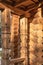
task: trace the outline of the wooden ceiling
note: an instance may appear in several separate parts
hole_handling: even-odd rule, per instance
[[[0,9],[2,7],[3,8],[6,6],[12,10],[14,14],[16,14],[22,16],[29,17],[35,14],[36,13],[38,8],[42,6],[43,6],[43,0],[0,0],[0,2],[2,5],[1,4]],[[42,4],[39,6],[39,5],[41,2]],[[2,6],[3,4],[4,6],[4,7]]]

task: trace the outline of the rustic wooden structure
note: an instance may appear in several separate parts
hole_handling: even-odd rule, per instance
[[[17,0],[17,1],[16,0],[5,0],[4,2],[3,0],[0,0],[0,3],[2,3],[2,4],[0,4],[0,8],[2,6],[2,8],[5,8],[5,6],[6,6],[9,8],[13,11],[13,13],[24,17],[25,16],[25,17],[29,17],[35,14],[37,11],[38,8],[43,6],[43,0]],[[2,4],[4,4],[3,6]],[[34,13],[32,13],[33,11]],[[6,5],[4,6],[4,5]],[[41,4],[40,4],[41,3]],[[39,4],[40,4],[40,5]]]
[[[32,60],[36,59],[37,53],[35,56],[34,54],[37,49],[36,49],[37,47],[37,44],[34,44],[35,42],[38,43],[38,40],[40,39],[36,38],[40,36],[40,33],[39,36],[37,36],[37,33],[35,36],[37,37],[34,38],[34,33],[32,32],[31,34],[31,30],[34,30],[32,31],[36,30],[35,25],[36,25],[37,22],[35,22],[37,21],[33,22],[34,15],[35,17],[38,15],[35,16],[35,15],[38,11],[38,7],[39,9],[41,6],[43,12],[43,6],[42,8],[43,4],[43,0],[3,0],[5,1],[1,0],[0,1],[0,10],[2,10],[1,15],[2,13],[2,65],[30,65],[28,64],[32,65],[30,64],[34,65],[32,64],[37,65],[38,65],[42,64],[43,65],[43,64],[42,58],[39,62],[39,59],[42,57],[37,57],[39,58],[35,61]],[[43,31],[43,24],[41,21],[42,25],[38,25],[42,27],[39,29],[37,29]],[[40,50],[42,50],[43,53],[43,48],[42,47],[39,47],[38,50],[40,48]],[[30,25],[31,21],[34,25]],[[42,38],[41,41],[43,38],[43,32],[42,34]],[[33,33],[33,38],[31,38],[31,37]],[[42,52],[42,56],[43,58],[43,54]],[[37,62],[36,63],[36,64],[33,63]],[[43,40],[42,43],[43,45]],[[34,47],[32,46],[35,45]],[[39,53],[40,56],[40,51]],[[33,29],[34,27],[35,29]]]

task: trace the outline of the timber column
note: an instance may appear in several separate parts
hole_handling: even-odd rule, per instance
[[[28,44],[28,26],[27,28],[28,24],[28,19],[24,17],[24,19],[23,17],[20,21],[20,35],[21,43],[20,41],[21,47],[20,51],[21,53],[21,57],[25,58],[24,62],[20,65],[28,65],[28,49],[29,51],[28,47],[29,49]]]
[[[19,16],[15,15],[12,14],[11,27],[11,41],[10,39],[11,43],[10,42],[11,50],[11,59],[14,59],[19,57],[18,53],[19,54],[18,46],[19,44]],[[14,65],[14,64],[13,63],[13,65]]]
[[[9,9],[5,9],[2,13],[2,65],[9,65],[9,59],[10,47],[10,27],[11,23],[10,25],[11,20],[10,16],[11,14]]]

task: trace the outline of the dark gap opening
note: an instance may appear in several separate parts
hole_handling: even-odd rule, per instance
[[[43,50],[42,51],[43,53]]]

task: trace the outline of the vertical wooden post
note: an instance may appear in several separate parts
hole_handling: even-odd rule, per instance
[[[2,13],[2,65],[9,65],[9,56],[10,44],[10,23],[11,21],[10,16],[11,14],[9,9],[5,9]]]
[[[30,61],[29,54],[29,47],[30,35],[30,21],[29,20],[31,19],[27,19],[27,58],[28,60],[27,65],[30,65]]]
[[[28,65],[28,45],[27,47],[28,43],[27,41],[28,39],[28,27],[26,26],[28,26],[27,22],[28,24],[28,19],[24,17],[24,19],[23,17],[20,21],[20,32],[21,44],[20,42],[21,46],[21,57],[24,57],[25,59],[24,63],[22,64],[24,65]]]
[[[11,28],[11,42],[10,47],[11,45],[11,57],[12,59],[17,58],[18,58],[18,51],[19,39],[19,16],[15,15],[12,14],[12,20],[11,25],[12,23]]]

